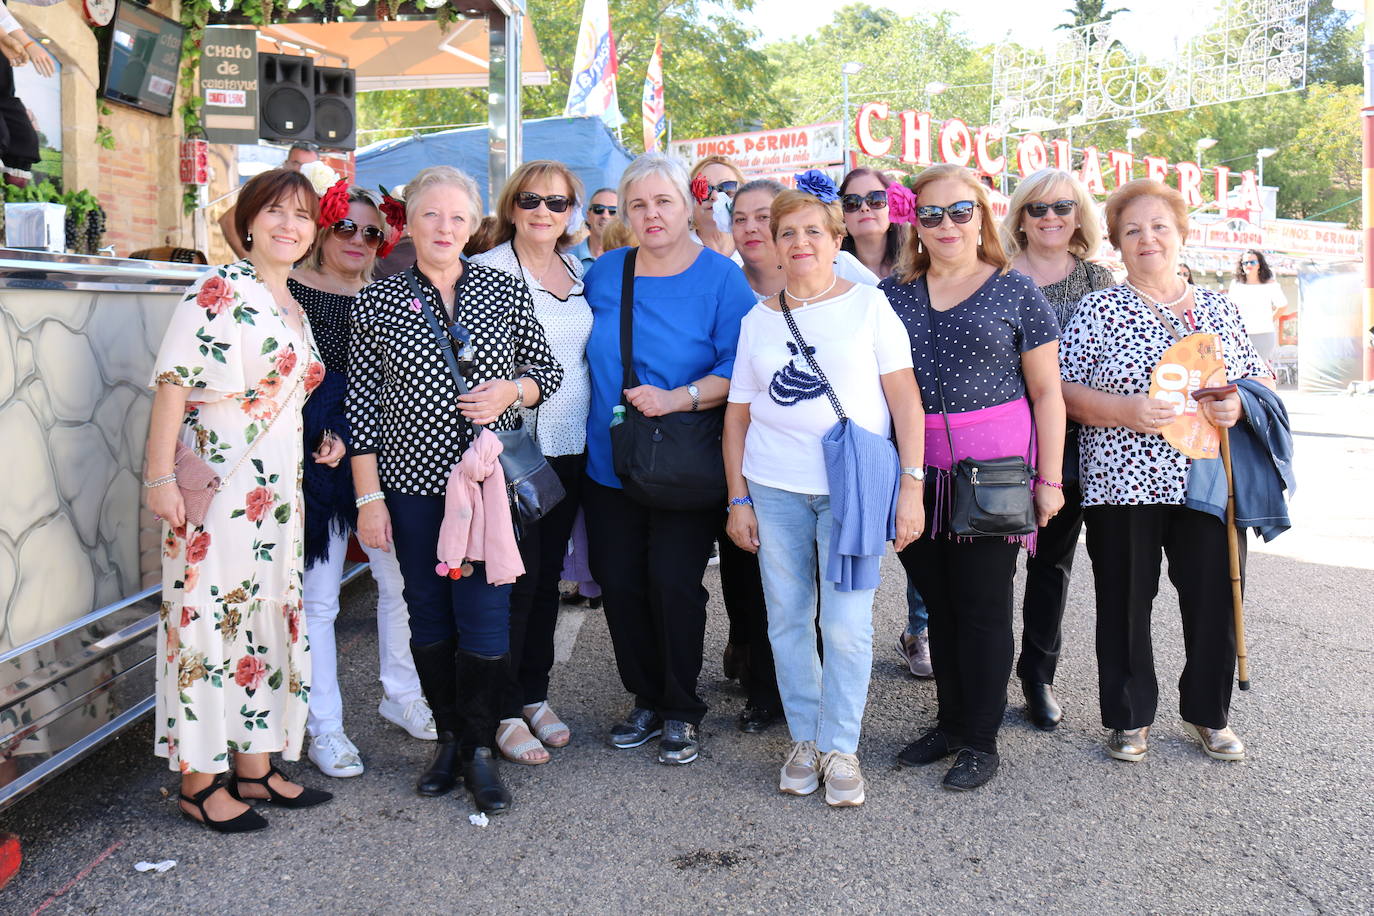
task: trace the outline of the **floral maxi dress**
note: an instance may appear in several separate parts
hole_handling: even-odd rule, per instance
[[[165,382],[190,388],[180,439],[213,467],[224,482],[201,527],[163,528],[163,585],[157,659],[155,754],[167,758],[173,771],[214,773],[227,771],[229,751],[280,752],[288,760],[299,759],[306,719],[310,669],[302,606],[302,405],[325,373],[306,325],[304,340],[287,325],[250,262],[242,261],[208,271],[176,306],[157,358],[152,386]]]

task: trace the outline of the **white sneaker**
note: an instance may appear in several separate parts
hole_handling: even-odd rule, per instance
[[[810,741],[802,741],[795,743],[781,771],[779,787],[781,792],[802,796],[815,792],[819,784],[819,776],[820,758],[815,743]]]
[[[832,751],[825,754],[820,762],[826,789],[826,803],[831,806],[858,806],[864,803],[865,781],[861,773],[858,760],[856,755]]]
[[[358,776],[364,772],[364,766],[357,749],[343,732],[332,732],[323,735],[313,736],[307,756],[324,774],[332,777],[343,778]]]
[[[418,698],[404,705],[385,696],[379,705],[378,712],[383,718],[407,731],[412,737],[423,740],[437,740],[437,730],[431,710],[424,698]]]

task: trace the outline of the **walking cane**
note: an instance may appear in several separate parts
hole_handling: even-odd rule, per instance
[[[1226,521],[1229,570],[1232,592],[1233,614],[1238,666],[1238,686],[1243,691],[1249,689],[1248,660],[1245,637],[1244,616],[1239,555],[1238,534],[1235,524],[1235,493],[1229,437],[1229,429],[1221,428],[1219,432],[1221,457],[1227,483],[1227,498]],[[1225,398],[1239,389],[1234,383],[1223,386],[1201,389],[1192,392],[1191,397],[1198,402]]]

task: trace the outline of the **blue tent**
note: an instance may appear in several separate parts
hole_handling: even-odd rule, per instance
[[[474,177],[483,196],[483,205],[488,209],[488,132],[483,125],[378,142],[358,151],[356,155],[357,185],[374,189],[380,184],[389,189],[408,181],[424,167],[444,164],[456,167]],[[615,187],[625,167],[633,158],[599,118],[566,118],[558,117],[524,121],[524,160],[554,159],[565,163],[582,181],[587,195],[601,187]]]

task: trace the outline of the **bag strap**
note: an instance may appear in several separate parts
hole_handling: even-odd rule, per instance
[[[1168,320],[1157,303],[1143,295],[1128,284],[1137,299],[1149,307],[1157,321],[1175,341],[1182,341],[1185,337],[1172,322]]]
[[[622,279],[620,311],[620,347],[623,372],[621,405],[626,405],[624,390],[640,386],[640,382],[633,366],[633,307],[634,273],[637,247],[630,247],[625,255]]]
[[[784,291],[779,291],[778,295],[781,312],[800,351],[812,370],[824,385],[826,394],[836,414],[841,422],[847,422],[848,418],[843,409],[828,379],[817,363],[813,353],[802,337],[791,311],[786,302],[786,296]]]
[[[412,269],[407,269],[405,273],[407,281],[415,301],[420,307],[440,348],[447,367],[461,395],[468,394],[468,386],[459,369],[456,357],[453,352],[453,342],[451,336],[444,331],[428,299],[423,293]]]

